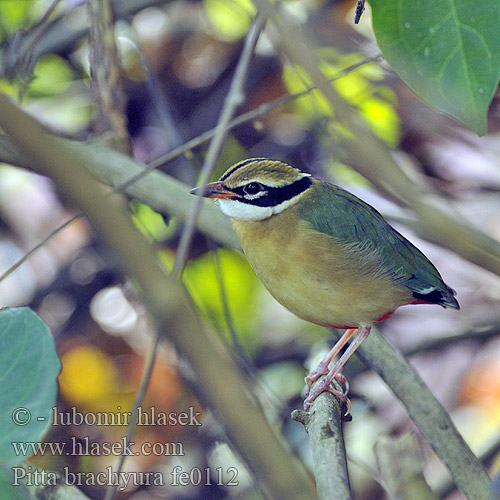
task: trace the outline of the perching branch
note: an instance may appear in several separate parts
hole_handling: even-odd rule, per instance
[[[332,393],[321,393],[312,404],[309,413],[296,409],[292,414],[292,418],[304,424],[309,436],[311,446],[318,499],[323,500],[351,500],[351,495],[347,467],[345,445],[342,430],[342,414],[343,410],[339,401]]]

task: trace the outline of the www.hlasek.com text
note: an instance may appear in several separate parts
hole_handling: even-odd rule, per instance
[[[129,440],[124,436],[119,441],[113,442],[92,441],[89,437],[85,437],[81,438],[71,437],[68,442],[11,442],[15,454],[22,457],[51,455],[56,456],[155,456],[185,456],[183,442],[143,442],[135,446],[134,442]]]

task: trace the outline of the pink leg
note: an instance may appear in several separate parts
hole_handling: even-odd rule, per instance
[[[306,384],[305,397],[306,399],[308,397],[311,390],[312,385],[319,377],[325,374],[329,373],[329,364],[335,357],[356,331],[358,329],[354,328],[352,329],[348,329],[337,342],[322,361],[318,365],[315,369],[308,374],[305,379]],[[338,382],[343,383],[343,380]]]
[[[339,373],[348,360],[360,345],[368,336],[372,328],[367,326],[358,328],[358,333],[352,342],[344,353],[327,375],[313,390],[306,398],[304,402],[304,409],[307,411],[312,403],[320,393],[327,391],[331,392],[344,401],[346,400],[346,395],[332,388],[330,385],[333,380]],[[347,334],[350,330],[349,329],[339,341],[340,342]],[[344,343],[347,341],[349,336]]]

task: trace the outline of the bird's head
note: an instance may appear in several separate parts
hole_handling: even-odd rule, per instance
[[[195,195],[218,199],[221,210],[228,216],[236,219],[253,220],[262,220],[280,212],[296,202],[306,190],[310,188],[312,182],[309,174],[280,161],[261,158],[242,161],[232,166],[221,176],[219,180],[193,189],[189,192]]]

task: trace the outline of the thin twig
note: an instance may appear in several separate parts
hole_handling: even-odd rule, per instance
[[[17,78],[20,82],[18,94],[18,99],[21,103],[29,85],[33,77],[33,71],[36,61],[34,57],[34,48],[41,38],[48,26],[48,20],[61,0],[54,0],[48,8],[39,21],[30,29],[30,33],[35,33],[35,35],[31,40],[25,41],[27,38],[22,35],[22,31],[18,31],[17,38],[15,36],[13,45],[8,47],[6,60],[13,56],[15,62],[13,66],[16,71],[10,77]],[[10,63],[4,65],[8,68]],[[7,69],[8,74],[11,70]]]
[[[77,219],[83,215],[83,213],[79,212],[69,219],[60,225],[50,233],[46,237],[41,240],[18,260],[10,267],[0,276],[0,282],[7,278],[11,274],[30,258],[33,253],[34,253],[43,246],[56,235],[62,230],[68,226]]]
[[[155,329],[151,342],[149,346],[138,391],[135,398],[131,417],[128,423],[125,441],[127,444],[131,442],[138,416],[140,407],[144,399],[151,377],[155,361],[160,339],[159,329]],[[115,483],[112,483],[108,486],[104,500],[111,500],[115,497],[119,484]],[[124,449],[124,453],[120,457],[115,472],[119,475],[122,469],[127,456]]]
[[[219,252],[217,250],[212,253],[213,263],[217,281],[219,285],[219,292],[223,308],[223,312],[226,324],[231,336],[232,346],[241,363],[245,365],[249,365],[249,360],[240,344],[232,318],[231,312],[229,308],[226,290]]]
[[[50,16],[55,10],[57,6],[60,2],[62,0],[53,0],[52,4],[48,7],[46,11],[41,18],[37,24],[42,25],[47,22]]]
[[[126,153],[130,153],[130,139],[128,131],[125,106],[126,102],[123,84],[122,69],[118,52],[114,28],[114,11],[112,3],[107,0],[88,0],[89,34],[89,40],[88,55],[90,68],[92,89],[97,103],[97,115],[93,124],[94,134],[98,136],[104,136],[108,144],[115,149]]]
[[[425,339],[414,346],[403,350],[404,355],[407,357],[427,351],[431,351],[443,348],[453,344],[454,346],[459,342],[473,341],[472,342],[486,341],[500,335],[500,328],[497,326],[483,331],[468,331],[464,333],[455,334],[429,339]]]
[[[236,108],[243,103],[244,99],[243,90],[243,85],[249,63],[262,28],[265,22],[265,18],[262,14],[258,13],[253,22],[246,37],[244,47],[240,58],[228,93],[225,99],[224,104],[219,121],[216,128],[212,142],[210,144],[200,175],[200,185],[206,184],[209,180],[214,168],[228,130],[227,127]],[[181,276],[184,269],[189,249],[195,229],[195,225],[201,209],[203,201],[202,197],[198,197],[195,206],[185,224],[185,228],[182,234],[174,265],[173,272],[175,276]]]
[[[227,126],[227,130],[230,130],[237,126],[261,117],[268,113],[272,110],[286,103],[306,95],[318,87],[312,86],[298,93],[285,94],[271,101],[262,104],[256,108],[240,115],[230,121]],[[201,134],[175,149],[161,156],[148,164],[148,169],[152,169],[159,168],[185,152],[195,148],[208,141],[215,135],[216,127]],[[328,81],[331,82],[341,78],[364,65],[377,61],[381,58],[381,53],[375,56],[366,58],[341,70]],[[138,175],[138,177],[145,175],[146,171]],[[130,179],[134,183],[136,179]]]

